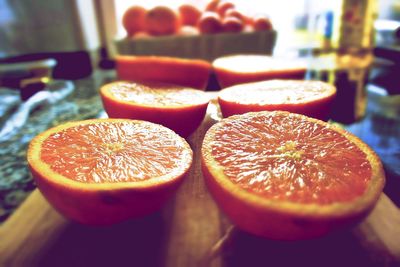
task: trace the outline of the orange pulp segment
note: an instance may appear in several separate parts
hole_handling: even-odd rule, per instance
[[[77,125],[52,134],[45,139],[42,144],[40,158],[44,163],[49,165],[51,170],[67,178],[86,183],[98,183],[131,182],[145,180],[155,177],[160,177],[172,173],[179,173],[185,165],[181,165],[182,158],[189,157],[187,147],[180,139],[172,138],[173,132],[165,130],[149,123],[135,123],[124,121],[111,122],[105,121],[98,123]]]
[[[219,131],[215,133],[211,154],[218,164],[224,168],[224,174],[233,182],[242,188],[269,199],[275,199],[301,203],[331,204],[337,202],[348,202],[358,197],[364,193],[371,178],[371,166],[365,153],[352,142],[337,131],[323,125],[294,116],[272,114],[268,116],[256,116],[229,121],[224,124],[224,131]]]
[[[207,96],[201,91],[177,85],[154,82],[131,83],[125,82],[117,82],[112,84],[114,85],[106,88],[109,89],[103,91],[105,94],[122,101],[146,106],[172,108],[181,107],[187,105],[192,105],[208,103],[209,100]]]

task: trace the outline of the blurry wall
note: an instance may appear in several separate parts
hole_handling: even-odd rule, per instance
[[[26,54],[49,52],[68,52],[92,49],[99,45],[99,44],[92,0],[35,0],[0,0],[0,58],[15,56]]]

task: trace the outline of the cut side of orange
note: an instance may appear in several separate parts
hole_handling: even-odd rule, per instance
[[[221,88],[224,88],[238,84],[275,79],[303,79],[306,72],[306,67],[305,63],[299,60],[292,60],[279,58],[263,55],[233,55],[231,56],[226,56],[215,59],[212,63],[212,66],[217,78],[219,84]]]
[[[119,80],[140,81],[155,81],[175,84],[203,90],[206,88],[211,70],[211,64],[204,60],[190,59],[186,59],[162,56],[116,56],[116,64],[117,76]]]
[[[223,89],[219,94],[218,100],[223,116],[227,117],[232,115],[241,114],[248,112],[263,111],[272,111],[276,110],[287,111],[301,114],[323,120],[327,120],[331,109],[332,103],[336,94],[336,88],[332,85],[323,82],[317,81],[283,80],[271,80],[266,81],[241,84]]]
[[[202,167],[207,186],[218,204],[234,224],[245,231],[271,239],[288,240],[308,239],[321,236],[337,229],[350,225],[363,219],[373,207],[382,191],[385,179],[381,163],[378,157],[369,147],[356,137],[345,131],[319,120],[296,114],[280,111],[271,112],[264,111],[232,116],[212,126],[207,132],[202,145]]]
[[[140,83],[130,82],[115,82],[104,86],[100,90],[104,107],[109,117],[114,118],[120,118],[137,119],[149,121],[163,125],[173,130],[180,135],[184,137],[188,136],[196,130],[203,120],[208,106],[209,98],[207,94],[202,91],[180,86],[162,83],[152,82],[144,82]]]
[[[31,142],[27,153],[28,163],[36,183],[39,189],[50,203],[63,215],[81,223],[92,225],[108,225],[134,217],[142,216],[155,211],[163,205],[176,189],[190,168],[192,161],[192,151],[186,141],[167,128],[150,122],[119,119],[99,119],[83,121],[70,122],[45,131],[34,138]]]

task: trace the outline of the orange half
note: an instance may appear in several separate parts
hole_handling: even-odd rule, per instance
[[[206,88],[211,70],[211,64],[206,61],[198,59],[187,59],[163,56],[125,56],[116,56],[116,64],[117,76],[119,80],[140,81],[152,81],[176,84],[179,85],[204,90]]]
[[[303,79],[306,72],[306,64],[299,60],[293,60],[273,57],[265,55],[232,55],[218,58],[213,61],[212,64],[213,69],[217,77],[218,82],[221,88],[224,88],[238,84],[275,79]]]
[[[336,88],[332,85],[323,82],[317,81],[283,80],[271,80],[269,81],[256,82],[238,85],[226,88],[219,93],[218,100],[223,116],[227,117],[232,115],[241,114],[254,111],[272,111],[276,110],[287,111],[305,115],[319,119],[326,120],[329,118],[331,107],[336,94]]]
[[[381,163],[377,156],[369,147],[356,137],[345,131],[324,122],[301,115],[281,111],[271,112],[264,111],[232,116],[212,126],[206,134],[202,147],[202,161],[203,173],[208,187],[219,206],[238,227],[248,232],[268,238],[284,240],[306,239],[321,236],[337,229],[359,221],[366,216],[373,207],[382,191],[385,179]]]
[[[145,82],[139,83],[131,82],[115,82],[103,86],[100,91],[104,107],[109,117],[114,118],[122,118],[137,119],[149,121],[163,125],[173,130],[185,138],[196,130],[204,118],[209,101],[209,97],[205,92],[185,87],[163,83],[151,82]]]
[[[176,189],[190,168],[192,161],[192,151],[185,140],[163,126],[143,121],[116,119],[98,119],[84,121],[70,122],[50,129],[36,136],[31,142],[27,153],[28,163],[36,183],[39,189],[50,203],[61,213],[67,217],[79,222],[92,225],[106,225],[122,221],[132,217],[143,216],[160,208]]]

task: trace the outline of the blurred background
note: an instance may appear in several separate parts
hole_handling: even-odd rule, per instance
[[[114,41],[123,39],[128,34],[121,23],[124,12],[131,6],[140,5],[148,9],[161,4],[157,0],[143,1],[105,1],[99,0],[87,1],[81,0],[67,1],[63,0],[47,1],[0,0],[0,60],[4,62],[18,61],[48,57],[58,58],[60,66],[78,59],[83,65],[72,70],[68,69],[61,74],[56,66],[55,73],[56,77],[76,78],[89,75],[90,66],[83,64],[89,55],[92,63],[97,65],[100,58],[118,53],[115,49]],[[398,42],[400,13],[400,0],[360,1],[331,0],[327,1],[308,0],[254,1],[236,0],[231,2],[242,12],[250,17],[261,13],[269,16],[278,35],[274,51],[275,55],[303,52],[306,48],[319,49],[337,48],[344,45],[341,27],[346,23],[344,13],[350,9],[352,4],[360,2],[359,14],[364,19],[365,29],[360,32],[364,37],[355,38],[371,38],[362,45],[372,49],[372,46],[388,49],[394,48],[390,51],[379,51],[379,56],[393,58],[381,52],[396,53],[395,46]],[[162,1],[163,5],[176,9],[183,3],[193,4],[201,9],[207,4],[206,0],[196,1],[170,0]],[[345,39],[353,39],[350,35]],[[367,25],[373,24],[372,28]]]
[[[134,1],[76,0],[72,1],[60,0],[48,1],[0,0],[0,63],[22,62],[50,58],[58,60],[52,71],[53,78],[76,79],[89,76],[96,67],[113,68],[113,57],[119,53],[135,53],[132,43],[125,40],[127,33],[122,23],[123,14],[131,6],[140,5],[148,9],[162,4],[176,10],[181,5],[185,3],[192,4],[202,10],[209,1],[203,0],[198,1],[170,0],[161,2],[156,0],[144,1]],[[236,0],[232,1],[238,10],[250,17],[260,14],[268,15],[278,38],[270,40],[271,52],[278,56],[292,56],[305,55],[312,52],[335,50],[358,45],[365,49],[370,50],[380,59],[379,64],[372,74],[372,80],[378,84],[386,87],[390,92],[396,89],[388,79],[399,80],[395,74],[398,69],[400,25],[400,0],[359,0],[355,1],[345,0],[332,0],[328,1],[308,0],[255,1]],[[353,12],[364,20],[356,24],[349,14]],[[359,9],[350,10],[355,5],[360,5]],[[352,34],[345,30],[353,28]],[[145,52],[151,54],[151,50]]]

